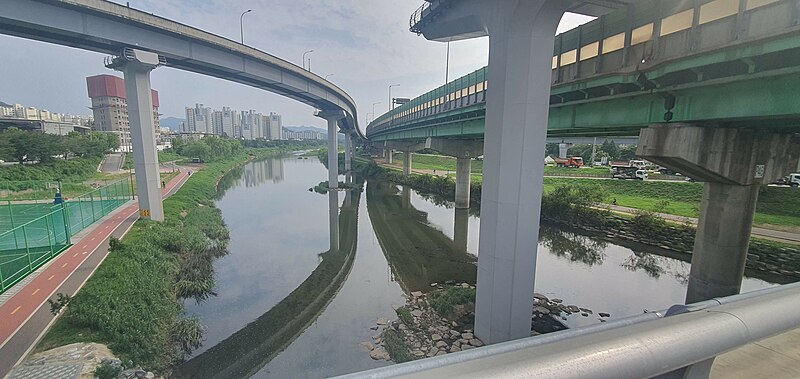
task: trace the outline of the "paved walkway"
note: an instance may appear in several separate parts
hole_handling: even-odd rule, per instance
[[[711,378],[738,379],[763,378],[779,379],[800,378],[800,328],[747,345],[719,356],[715,359],[710,376]]]
[[[28,353],[55,319],[47,305],[47,300],[53,298],[56,293],[62,293],[73,295],[80,289],[108,254],[108,240],[111,235],[117,238],[124,236],[138,218],[138,203],[131,201],[94,224],[84,237],[75,236],[72,246],[42,268],[34,279],[28,282],[12,297],[0,305],[0,375],[5,375],[23,357]],[[188,178],[187,170],[183,170],[180,174],[171,180],[161,192],[164,197],[173,194]]]
[[[112,154],[107,154],[100,166],[100,171],[106,173],[115,173],[121,170],[124,161],[125,155],[122,153],[110,153]]]

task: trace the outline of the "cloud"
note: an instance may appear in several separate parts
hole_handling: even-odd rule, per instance
[[[224,0],[190,1],[137,0],[130,2],[130,6],[235,40],[239,40],[241,11],[252,9],[244,18],[244,36],[246,44],[300,65],[303,51],[314,49],[310,56],[312,70],[321,75],[334,74],[330,79],[350,94],[357,101],[361,123],[374,102],[382,102],[376,108],[376,113],[386,112],[388,104],[388,85],[398,83],[402,86],[393,89],[394,96],[415,97],[445,82],[446,44],[429,41],[408,31],[408,17],[421,3],[404,0],[341,0],[322,2],[315,0],[241,0],[233,2]],[[4,54],[4,61],[0,68],[0,100],[44,108],[54,111],[87,114],[89,103],[85,86],[85,76],[109,72],[102,64],[103,55],[0,35],[0,50],[25,54]],[[218,79],[161,67],[152,73],[153,87],[161,92],[161,110],[165,115],[183,117],[184,108],[197,102],[218,108],[224,105],[242,110],[253,109],[266,113],[272,111],[284,114],[284,124],[324,126],[324,122],[313,117],[311,107],[263,91]],[[455,78],[486,65],[488,58],[488,40],[484,38],[451,43],[450,78]],[[566,15],[560,29],[570,28],[591,19],[582,16]]]

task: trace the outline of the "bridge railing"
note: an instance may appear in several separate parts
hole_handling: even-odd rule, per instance
[[[647,378],[667,374],[675,374],[669,377],[709,377],[714,357],[742,346],[800,327],[800,282],[689,305],[676,305],[665,311],[648,313],[597,325],[491,345],[484,347],[337,377],[346,379],[360,378],[487,377],[509,377],[586,378],[603,377],[626,378]]]

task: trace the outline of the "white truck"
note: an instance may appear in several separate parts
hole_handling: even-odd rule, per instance
[[[793,187],[800,187],[800,173],[794,173],[789,175],[787,184]]]

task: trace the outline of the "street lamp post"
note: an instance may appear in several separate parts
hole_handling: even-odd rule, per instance
[[[324,78],[326,80],[330,77],[335,75],[332,73],[331,74],[327,74]]]
[[[449,68],[450,48],[450,41],[447,42],[446,70],[446,77],[445,84],[447,84],[449,80]]]
[[[393,107],[394,104],[393,103],[391,94],[392,88],[393,87],[397,87],[401,85],[399,84],[392,84],[388,86],[389,98],[389,111],[391,111]]]
[[[252,9],[248,9],[240,15],[240,31],[241,43],[244,44],[243,35],[243,16],[248,13],[252,12]]]
[[[302,56],[303,62],[303,67],[305,70],[306,66],[306,55],[314,52],[313,48],[312,50],[305,51]],[[310,67],[308,69],[310,72]]]
[[[376,117],[375,114],[375,105],[380,104],[380,102],[376,102],[372,104],[372,120],[374,121]]]

